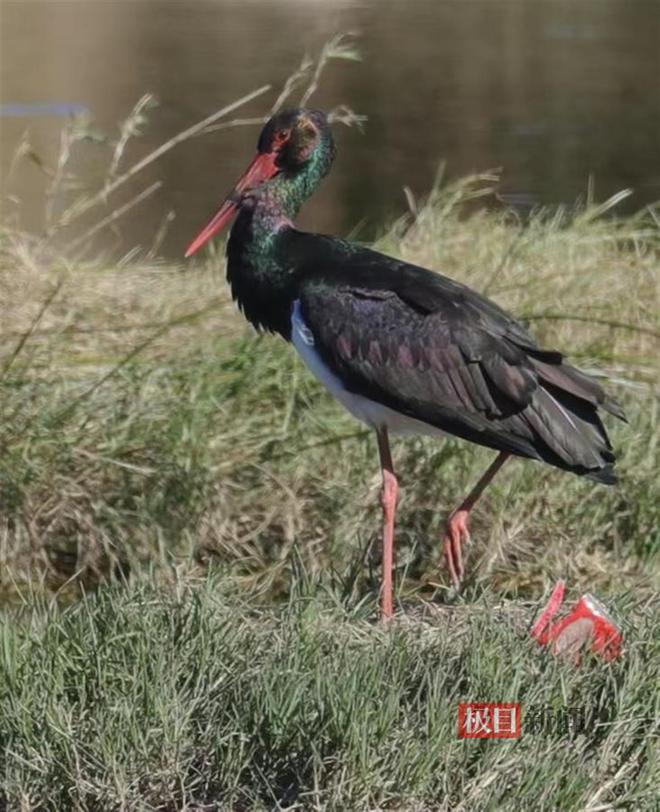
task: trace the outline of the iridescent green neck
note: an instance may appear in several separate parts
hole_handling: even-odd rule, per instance
[[[311,196],[330,169],[334,156],[334,145],[329,132],[323,134],[317,146],[308,161],[299,169],[295,171],[284,171],[263,187],[259,202],[255,208],[255,215],[260,208],[266,220],[272,219],[274,215],[279,215],[281,219],[290,221],[296,218],[300,209],[305,201]]]

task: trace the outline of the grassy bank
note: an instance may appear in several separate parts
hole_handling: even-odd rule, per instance
[[[147,564],[164,571],[222,565],[238,579],[274,595],[288,592],[293,548],[310,573],[351,570],[359,587],[371,584],[370,572],[378,553],[378,470],[373,438],[332,402],[280,339],[255,336],[228,299],[221,260],[178,268],[160,264],[114,267],[63,263],[14,233],[3,233],[0,243],[2,354],[0,358],[0,506],[2,526],[0,593],[14,601],[25,588],[68,594]],[[523,230],[508,212],[480,212],[462,218],[463,205],[485,182],[475,180],[438,191],[413,225],[401,223],[380,241],[382,249],[465,281],[525,318],[545,344],[563,349],[580,366],[609,378],[608,387],[625,405],[630,424],[609,423],[620,461],[621,485],[611,490],[530,462],[515,462],[494,484],[474,517],[473,586],[487,581],[505,595],[536,595],[549,576],[561,573],[592,588],[657,584],[659,547],[657,353],[659,230],[653,219],[603,220],[594,209],[537,218]],[[396,442],[396,462],[403,478],[398,561],[404,590],[444,588],[448,581],[438,566],[442,521],[492,455],[461,442],[414,439]]]
[[[194,265],[71,263],[11,229],[0,232],[0,599],[3,605],[0,731],[6,803],[23,809],[363,809],[653,809],[657,781],[658,588],[660,581],[659,417],[657,396],[659,228],[653,213],[623,220],[605,219],[597,205],[537,216],[525,227],[497,205],[467,214],[464,206],[490,182],[479,178],[439,189],[416,215],[385,234],[378,247],[466,282],[526,319],[543,343],[564,350],[575,363],[608,379],[607,386],[626,407],[629,424],[610,424],[622,484],[610,490],[531,462],[517,461],[497,479],[476,511],[466,590],[457,605],[439,558],[442,521],[493,455],[455,440],[410,439],[396,442],[395,459],[404,485],[398,532],[397,591],[406,615],[389,632],[373,625],[379,572],[379,479],[374,439],[334,404],[280,340],[253,335],[229,302],[220,259]],[[534,606],[550,582],[562,574],[577,593],[588,588],[615,606],[625,625],[629,651],[624,663],[573,668],[541,655],[525,636]],[[589,712],[584,731],[548,730],[515,743],[457,741],[455,704],[460,700],[516,700],[535,710],[581,707]]]
[[[616,605],[631,631],[626,661],[610,666],[590,661],[577,670],[539,651],[524,633],[532,608],[520,604],[494,603],[488,594],[469,606],[424,611],[413,606],[388,629],[369,621],[369,609],[358,603],[335,604],[331,594],[298,589],[284,608],[255,610],[253,601],[227,592],[227,581],[212,579],[200,585],[181,584],[166,590],[138,586],[109,589],[63,613],[51,609],[18,626],[3,625],[0,735],[5,753],[4,784],[7,801],[12,809],[251,810],[293,809],[504,810],[655,810],[659,772],[657,728],[660,661],[657,606],[621,598]],[[523,737],[518,741],[463,740],[456,738],[457,702],[514,699],[523,703]],[[528,731],[531,717],[539,719],[536,732]]]
[[[414,609],[387,630],[369,622],[369,609],[356,603],[334,604],[330,595],[299,589],[284,608],[254,610],[254,603],[227,591],[227,581],[212,579],[196,586],[180,583],[166,591],[143,586],[109,589],[63,613],[50,608],[18,626],[2,626],[1,738],[5,749],[4,786],[9,808],[173,810],[359,809],[452,810],[654,809],[658,779],[657,737],[659,663],[657,607],[621,598],[616,607],[636,628],[625,661],[611,666],[588,662],[579,670],[540,652],[524,633],[532,614],[530,606],[495,603],[486,595],[469,607]],[[540,714],[540,727],[517,741],[473,741],[456,739],[457,702],[505,698],[523,702],[523,721]],[[566,717],[566,707],[579,709],[583,721]]]

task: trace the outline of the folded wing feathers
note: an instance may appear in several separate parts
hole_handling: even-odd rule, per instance
[[[532,362],[542,380],[577,397],[602,408],[606,411],[620,419],[626,421],[625,415],[621,406],[614,400],[608,397],[600,385],[594,380],[575,368],[562,363],[552,364],[538,358],[532,357]]]
[[[345,379],[371,397],[380,397],[392,407],[485,445],[543,459],[552,464],[607,482],[614,482],[612,447],[597,412],[598,406],[625,420],[621,406],[607,397],[597,381],[563,362],[561,354],[537,348],[523,331],[490,332],[484,324],[455,324],[442,313],[427,315],[412,311],[397,296],[371,297],[369,292],[333,291],[331,298],[307,294],[303,299],[307,317],[331,361],[340,365]],[[459,426],[469,427],[470,435]]]

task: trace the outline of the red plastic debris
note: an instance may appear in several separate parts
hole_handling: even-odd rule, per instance
[[[555,587],[549,601],[531,630],[531,636],[543,646],[549,647],[554,654],[568,658],[579,664],[582,650],[590,645],[592,652],[599,655],[608,662],[621,657],[623,652],[623,633],[601,603],[590,594],[583,595],[571,612],[553,624],[550,623],[561,609],[565,594],[565,582],[560,580]]]

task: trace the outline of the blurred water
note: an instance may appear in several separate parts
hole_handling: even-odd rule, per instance
[[[360,226],[360,236],[368,237],[387,220],[405,211],[404,184],[423,195],[442,160],[450,177],[502,166],[504,195],[523,210],[535,203],[572,202],[584,192],[591,173],[599,200],[628,185],[636,190],[629,209],[660,199],[660,2],[656,0],[367,0],[294,0],[282,2],[212,0],[34,1],[0,0],[2,31],[1,68],[1,164],[5,216],[19,217],[24,228],[41,229],[46,178],[35,164],[22,164],[7,183],[12,152],[27,128],[40,155],[51,165],[57,152],[62,108],[89,108],[101,129],[113,129],[145,91],[153,92],[160,101],[142,138],[131,146],[125,160],[131,161],[226,103],[268,81],[279,87],[307,50],[316,51],[329,34],[358,31],[363,64],[339,63],[330,69],[313,104],[326,108],[345,102],[370,117],[364,133],[337,128],[339,154],[334,173],[301,218],[304,227],[344,234]],[[250,158],[257,136],[257,129],[237,129],[207,135],[176,147],[147,173],[140,186],[161,178],[164,188],[122,220],[117,252],[136,244],[148,246],[168,210],[177,212],[161,251],[176,258]],[[100,144],[86,143],[73,167],[92,185],[99,172]],[[240,111],[243,116],[263,113],[275,94]]]

